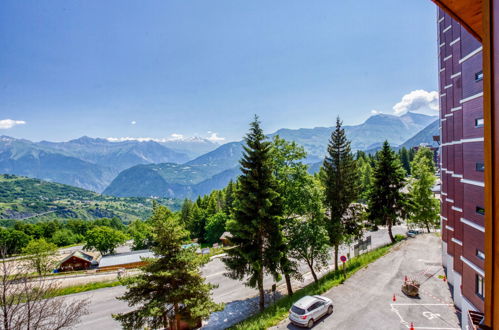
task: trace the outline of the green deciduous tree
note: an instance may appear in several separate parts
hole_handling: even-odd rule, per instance
[[[226,228],[226,224],[229,218],[225,213],[220,211],[220,212],[216,213],[213,215],[209,216],[206,222],[206,226],[205,241],[210,244],[218,243],[220,236],[224,233]]]
[[[419,147],[415,154],[411,163],[412,166],[412,164],[418,162],[416,163],[424,162],[432,173],[436,173],[435,172],[434,151],[427,147]]]
[[[357,166],[359,175],[360,187],[359,198],[364,202],[366,201],[368,196],[368,192],[371,188],[373,171],[370,160],[367,156],[362,156],[357,158]]]
[[[251,124],[250,131],[245,138],[244,154],[240,162],[242,174],[239,178],[239,187],[236,194],[234,217],[233,221],[229,221],[228,228],[232,235],[231,241],[235,247],[228,250],[224,261],[228,270],[228,277],[241,280],[247,277],[247,284],[252,287],[257,287],[259,292],[259,309],[264,310],[264,288],[263,283],[264,273],[268,272],[277,280],[279,276],[279,269],[284,247],[281,227],[282,201],[278,191],[278,185],[273,172],[272,145],[266,139],[257,116]]]
[[[293,245],[289,242],[291,229],[295,222],[305,219],[309,219],[322,218],[323,209],[322,202],[323,195],[319,183],[309,174],[307,165],[303,164],[302,160],[306,157],[306,153],[303,147],[299,146],[294,142],[289,142],[275,135],[272,142],[273,148],[272,154],[274,163],[274,171],[278,184],[278,191],[282,199],[283,206],[282,211],[282,227],[283,235],[287,242],[284,242],[286,250],[284,252],[280,264],[282,273],[284,274],[289,295],[293,294],[291,283],[291,277],[301,279],[302,277],[298,270],[298,266],[296,262],[291,256],[290,250]]]
[[[402,166],[399,158],[391,149],[387,141],[385,141],[382,148],[377,154],[377,159],[374,171],[373,182],[372,187],[369,193],[368,204],[369,213],[368,214],[369,220],[375,225],[383,225],[388,227],[389,236],[392,242],[396,242],[392,232],[392,226],[398,223],[399,219],[406,214],[407,199],[402,190],[405,185],[405,172]]]
[[[336,127],[331,136],[328,146],[327,153],[323,164],[322,179],[325,190],[325,203],[329,213],[329,217],[326,221],[326,227],[330,240],[330,244],[334,247],[335,263],[335,269],[338,269],[338,247],[354,233],[349,231],[349,229],[360,227],[360,220],[353,217],[345,217],[353,202],[356,202],[359,196],[359,177],[356,163],[351,152],[350,144],[342,127],[342,122],[338,116],[336,123]]]
[[[414,160],[411,164],[413,171],[413,180],[411,186],[409,195],[410,203],[410,221],[418,226],[426,228],[430,233],[430,229],[439,225],[439,215],[440,205],[439,200],[435,198],[431,189],[436,184],[436,177],[434,173],[433,156],[433,152],[428,148],[420,148],[416,154]]]
[[[58,246],[66,246],[82,242],[84,238],[83,236],[79,234],[75,234],[75,233],[68,229],[60,229],[55,232],[52,236],[50,240],[50,241]]]
[[[214,286],[206,283],[200,272],[200,268],[208,259],[196,254],[194,248],[183,249],[182,245],[189,239],[189,233],[183,226],[179,218],[172,214],[165,206],[155,206],[153,215],[150,220],[154,237],[154,245],[152,249],[157,258],[150,259],[139,275],[125,280],[127,291],[120,299],[128,302],[129,306],[137,308],[129,312],[112,316],[126,329],[159,328],[180,329],[180,320],[195,325],[199,319],[208,317],[212,312],[218,310],[222,307],[212,301],[210,294]]]
[[[289,243],[291,256],[296,259],[305,261],[310,269],[315,282],[317,282],[318,278],[316,272],[327,266],[327,262],[329,253],[329,239],[328,234],[321,221],[313,220],[297,221],[292,224],[289,231],[290,235]]]
[[[44,274],[49,273],[56,266],[56,261],[54,257],[57,247],[55,244],[47,242],[44,238],[35,240],[31,240],[28,244],[22,251],[26,256],[28,262],[31,268],[33,269],[41,276]]]
[[[133,250],[138,250],[147,249],[151,247],[153,243],[153,238],[152,227],[148,222],[137,219],[131,222],[128,228],[128,231],[133,241]]]
[[[101,226],[97,226],[87,232],[85,239],[85,243],[84,249],[88,250],[91,249],[95,249],[103,255],[115,252],[113,251],[119,246],[125,243],[128,238],[126,234],[118,230],[109,227]]]

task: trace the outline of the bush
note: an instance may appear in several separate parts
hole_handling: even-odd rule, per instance
[[[406,237],[405,236],[400,234],[396,234],[394,237],[396,242],[399,242],[406,239]]]

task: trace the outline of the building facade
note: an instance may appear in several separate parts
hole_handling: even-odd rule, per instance
[[[484,311],[484,262],[485,258],[484,235],[485,231],[484,216],[484,141],[482,44],[458,23],[439,8],[438,13],[439,73],[440,110],[440,164],[442,185],[441,194],[441,210],[442,246],[443,263],[456,306],[461,309],[463,328],[467,328],[467,310]]]

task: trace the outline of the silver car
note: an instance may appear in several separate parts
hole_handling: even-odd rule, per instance
[[[315,322],[319,320],[324,315],[333,313],[333,304],[330,298],[321,296],[315,295],[317,296],[306,296],[300,299],[294,303],[289,312],[289,320],[294,324],[300,326],[311,328],[313,327]]]

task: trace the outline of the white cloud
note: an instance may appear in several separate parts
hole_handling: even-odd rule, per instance
[[[439,109],[439,96],[437,91],[433,91],[429,92],[424,90],[414,90],[408,94],[404,95],[401,101],[394,105],[393,108],[395,114],[402,115],[409,111],[414,112],[423,113],[433,115],[437,114]]]
[[[4,120],[0,120],[0,129],[9,129],[17,125],[21,125],[26,124],[26,122],[22,120],[2,119]]]
[[[377,114],[381,114],[382,112],[378,110],[374,109],[372,111],[371,109],[371,114],[376,115]]]
[[[224,137],[219,137],[216,132],[214,132],[206,139],[208,140],[215,143],[220,143],[226,140]]]
[[[217,133],[211,132],[210,131],[211,135],[205,138],[197,136],[185,136],[182,134],[176,133],[172,133],[169,137],[163,138],[139,137],[110,137],[106,138],[108,141],[113,142],[136,141],[141,142],[152,141],[160,143],[176,141],[195,142],[203,142],[209,141],[215,143],[220,143],[226,140],[224,137],[220,137]]]
[[[170,136],[170,140],[172,141],[176,141],[180,140],[180,141],[185,139],[184,135],[176,133],[172,133]]]
[[[137,123],[134,119],[132,122],[131,120],[131,124],[134,125]]]

